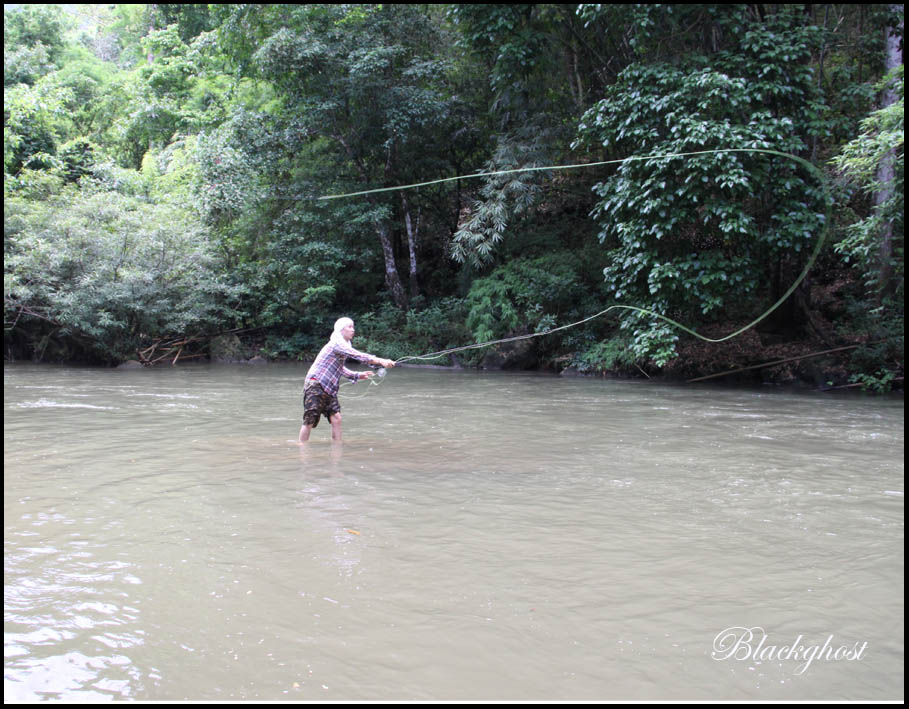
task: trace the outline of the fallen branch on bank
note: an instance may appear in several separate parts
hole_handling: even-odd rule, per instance
[[[194,342],[197,342],[204,338],[195,337],[185,338],[169,339],[163,338],[155,341],[148,347],[143,350],[137,350],[137,354],[139,362],[146,366],[151,366],[163,360],[173,357],[172,365],[175,365],[180,358],[185,346]],[[184,358],[203,356],[205,354],[193,354]]]
[[[207,352],[184,354],[184,349],[192,345],[207,342],[214,338],[229,334],[235,334],[254,331],[261,328],[236,328],[216,333],[189,337],[185,336],[165,338],[158,338],[147,347],[137,350],[138,361],[145,366],[152,366],[172,357],[171,365],[176,365],[178,361],[208,356]]]

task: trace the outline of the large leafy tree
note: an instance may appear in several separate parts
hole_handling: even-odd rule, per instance
[[[492,263],[503,242],[526,226],[522,221],[534,219],[536,206],[549,201],[549,208],[562,197],[553,197],[551,175],[537,169],[564,161],[575,124],[589,104],[590,95],[599,95],[609,78],[597,49],[604,39],[598,28],[591,28],[573,5],[541,4],[463,4],[450,7],[449,15],[460,33],[460,44],[485,67],[491,120],[490,154],[483,167],[483,172],[498,173],[487,177],[473,193],[471,206],[463,211],[451,246],[454,259],[481,268]]]
[[[219,257],[206,238],[204,226],[195,212],[168,195],[151,196],[147,178],[109,165],[95,170],[95,179],[83,180],[79,186],[60,187],[60,179],[45,192],[45,199],[35,201],[25,189],[6,200],[4,271],[4,314],[10,351],[36,359],[76,358],[115,363],[133,357],[138,346],[162,335],[202,335],[219,332],[235,316],[242,290],[232,285],[219,263]]]
[[[824,199],[820,184],[791,160],[758,152],[702,152],[726,148],[767,149],[798,155],[807,153],[811,136],[823,130],[824,109],[809,67],[817,33],[789,10],[757,20],[740,7],[716,11],[713,20],[718,29],[709,52],[687,55],[677,64],[637,62],[628,67],[585,116],[578,131],[582,142],[601,146],[611,158],[688,153],[704,154],[625,162],[594,188],[600,199],[594,213],[601,225],[600,239],[609,249],[610,263],[604,274],[617,299],[687,322],[703,322],[719,316],[734,320],[747,314],[736,307],[743,302],[772,302],[802,266],[808,249],[823,229]],[[638,358],[665,365],[674,355],[677,336],[669,326],[635,312],[623,316],[622,326],[634,332],[633,349]],[[797,311],[787,311],[787,326],[796,324]]]
[[[231,40],[230,59],[241,73],[268,82],[277,94],[266,119],[271,135],[267,147],[273,215],[286,219],[288,210],[305,223],[321,213],[329,223],[338,221],[332,213],[372,232],[382,259],[385,286],[392,300],[402,308],[408,301],[397,263],[395,235],[413,233],[419,217],[413,203],[396,195],[367,195],[353,204],[312,206],[311,197],[321,194],[392,186],[436,171],[447,160],[434,136],[450,127],[456,102],[445,82],[447,67],[428,9],[405,5],[351,6],[300,5],[279,7],[258,13],[248,6],[235,6],[221,24],[222,36]],[[409,244],[410,273],[416,275],[416,250]],[[300,237],[325,239],[324,230]],[[362,254],[368,257],[374,248],[359,244]]]
[[[901,65],[883,84],[893,93],[894,100],[887,105],[870,113],[861,123],[862,132],[845,146],[833,162],[849,186],[874,203],[867,217],[857,219],[846,229],[846,236],[837,245],[837,251],[861,271],[870,291],[883,295],[892,295],[903,287],[904,271],[903,248],[904,212],[904,97],[903,71]]]
[[[180,131],[185,132],[196,128],[197,113],[190,100],[191,90],[196,80],[196,66],[189,56],[190,48],[180,37],[177,26],[173,24],[161,29],[151,29],[141,42],[148,58],[131,72],[126,90],[128,94],[128,112],[119,119],[122,149],[128,165],[137,169],[141,167],[143,157],[149,150],[162,148]]]
[[[65,46],[64,33],[68,24],[64,14],[55,6],[35,4],[26,4],[12,11],[4,10],[4,47],[5,63],[4,86],[20,83],[33,84],[36,80],[58,66]]]

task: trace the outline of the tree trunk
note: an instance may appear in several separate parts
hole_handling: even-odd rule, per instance
[[[893,248],[892,239],[892,223],[884,222],[881,236],[879,251],[879,292],[882,296],[888,294],[891,289]],[[882,160],[877,171],[876,180],[883,188],[874,195],[875,206],[879,208],[893,197],[894,167],[894,153],[892,149]],[[902,64],[902,57],[900,49],[900,37],[902,33],[902,27],[897,30],[886,29],[886,72],[890,72]],[[882,95],[881,108],[887,107],[896,101],[895,91],[889,88]]]
[[[396,306],[402,309],[407,309],[407,298],[398,273],[394,255],[394,249],[387,225],[380,220],[375,223],[376,232],[382,248],[385,268],[385,283]],[[342,135],[337,135],[336,138],[343,146],[352,160],[357,166],[365,180],[367,172],[363,165]],[[373,207],[377,207],[377,202],[372,194],[366,197]],[[386,165],[387,172],[390,165]]]
[[[416,226],[413,225],[406,198],[402,191],[401,196],[407,234],[408,240],[409,262],[409,277],[410,297],[416,297],[419,293],[417,275],[416,245],[420,222],[420,214],[418,210]]]
[[[407,308],[407,298],[399,277],[394,257],[394,251],[388,228],[385,223],[376,223],[376,229],[382,248],[385,265],[385,283],[396,306],[403,309]]]

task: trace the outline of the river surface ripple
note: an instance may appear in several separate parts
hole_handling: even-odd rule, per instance
[[[324,420],[306,447],[297,446],[304,366],[195,366],[129,371],[13,364],[4,366],[5,692],[6,700],[700,700],[882,700],[903,698],[904,545],[903,402],[899,400],[520,375],[396,368],[376,387],[342,388],[345,442],[332,445]]]

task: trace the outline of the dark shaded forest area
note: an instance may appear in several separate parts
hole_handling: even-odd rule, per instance
[[[798,383],[824,389],[852,387],[881,392],[903,388],[903,5],[697,4],[673,5],[263,5],[156,4],[150,5],[6,5],[4,42],[4,358],[115,365],[132,359],[146,364],[215,359],[308,359],[319,349],[342,314],[357,320],[357,348],[394,358],[551,330],[619,304],[635,306],[545,336],[457,355],[458,364],[690,380],[725,373],[724,381]],[[680,330],[657,314],[716,340],[751,323],[778,302],[808,265],[808,275],[777,309],[735,338],[711,344]],[[372,191],[423,182],[434,183],[409,190]],[[318,199],[353,192],[368,193],[341,199]]]

